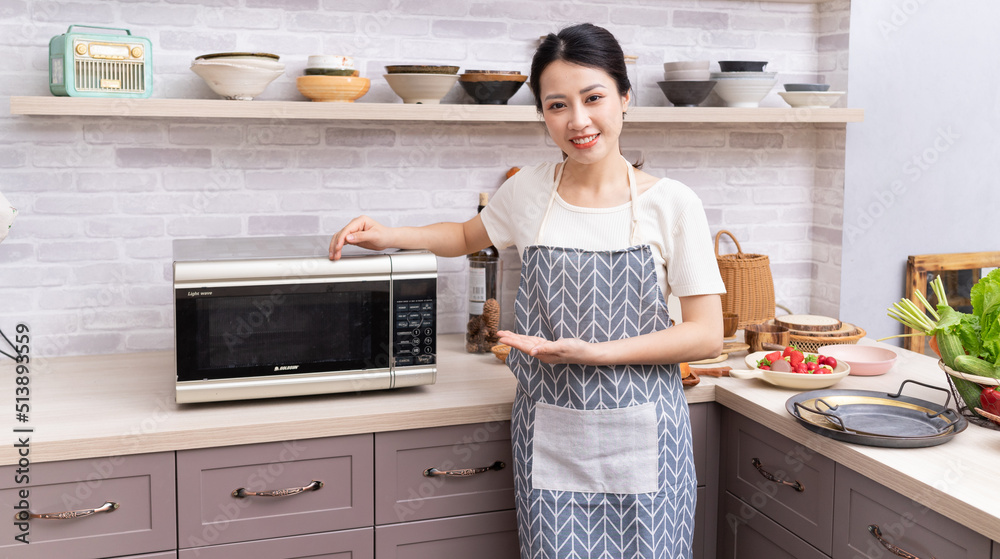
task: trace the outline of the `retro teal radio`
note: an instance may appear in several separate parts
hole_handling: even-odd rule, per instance
[[[151,44],[149,39],[132,36],[129,29],[70,25],[66,33],[52,38],[49,44],[49,73],[51,93],[58,96],[129,98],[149,98],[152,92],[152,77]],[[76,27],[124,32],[124,34],[106,34],[73,32]]]

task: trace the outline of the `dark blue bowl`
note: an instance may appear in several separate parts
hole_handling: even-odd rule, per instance
[[[459,82],[462,87],[473,99],[478,104],[487,104],[506,105],[508,100],[514,95],[523,84],[523,81],[460,81]]]
[[[706,99],[716,84],[716,81],[659,81],[657,83],[669,101],[675,106],[682,107],[696,107]]]

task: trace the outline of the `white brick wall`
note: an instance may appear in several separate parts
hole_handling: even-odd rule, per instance
[[[470,124],[196,120],[10,116],[7,103],[0,103],[0,189],[21,211],[10,237],[0,247],[0,327],[27,320],[36,332],[34,350],[47,355],[140,351],[172,347],[171,239],[239,235],[330,234],[361,211],[394,225],[468,219],[474,212],[478,191],[494,191],[508,168],[559,158],[540,124]],[[538,37],[572,22],[589,21],[609,27],[638,61],[639,105],[667,105],[655,81],[662,79],[662,62],[683,59],[767,59],[783,81],[824,80],[846,89],[848,0],[832,0],[818,5],[726,0],[666,0],[656,3],[601,0],[519,2],[362,0],[325,0],[181,2],[151,0],[142,4],[89,0],[38,2],[7,0],[1,10],[0,43],[11,54],[0,61],[0,95],[47,95],[47,42],[71,23],[126,27],[154,42],[155,98],[214,98],[214,94],[188,68],[193,57],[210,52],[251,50],[280,53],[287,70],[260,98],[302,101],[293,84],[310,54],[351,54],[373,85],[361,102],[399,102],[380,75],[387,63],[452,63],[467,69],[516,69],[526,73]],[[843,189],[844,127],[835,125],[677,125],[628,123],[623,141],[628,158],[644,157],[647,171],[689,183],[703,199],[713,231],[732,230],[746,251],[770,254],[779,302],[798,312],[838,312]],[[464,259],[439,260],[442,330],[457,333],[464,328],[466,271]],[[509,312],[517,285],[518,255],[506,250],[505,306]],[[444,101],[470,102],[457,86]],[[532,103],[526,87],[511,102]],[[774,92],[763,105],[784,106]],[[734,251],[725,241],[720,251]]]

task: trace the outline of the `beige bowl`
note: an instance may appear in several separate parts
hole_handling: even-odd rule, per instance
[[[370,89],[370,82],[368,78],[345,76],[310,75],[298,77],[296,83],[298,90],[304,96],[315,102],[352,102],[364,95]]]
[[[682,70],[664,71],[664,81],[708,81],[711,74],[708,69],[695,69],[691,70]]]
[[[459,76],[455,74],[410,74],[401,73],[397,74],[385,74],[384,77],[394,92],[407,104],[440,104],[441,99],[445,96],[458,80]]]
[[[226,99],[241,100],[251,100],[262,93],[267,86],[284,72],[284,65],[272,57],[250,54],[235,54],[231,55],[205,55],[194,60],[190,68],[195,73],[200,76],[213,91]]]
[[[684,70],[703,70],[708,72],[710,68],[710,61],[706,60],[701,61],[678,61],[663,63],[664,72]]]

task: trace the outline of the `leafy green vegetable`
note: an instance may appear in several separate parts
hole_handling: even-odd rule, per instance
[[[971,297],[973,309],[973,315],[978,319],[980,347],[978,352],[972,352],[972,348],[966,347],[970,352],[996,365],[1000,365],[1000,268],[993,270],[974,285],[971,290]]]

